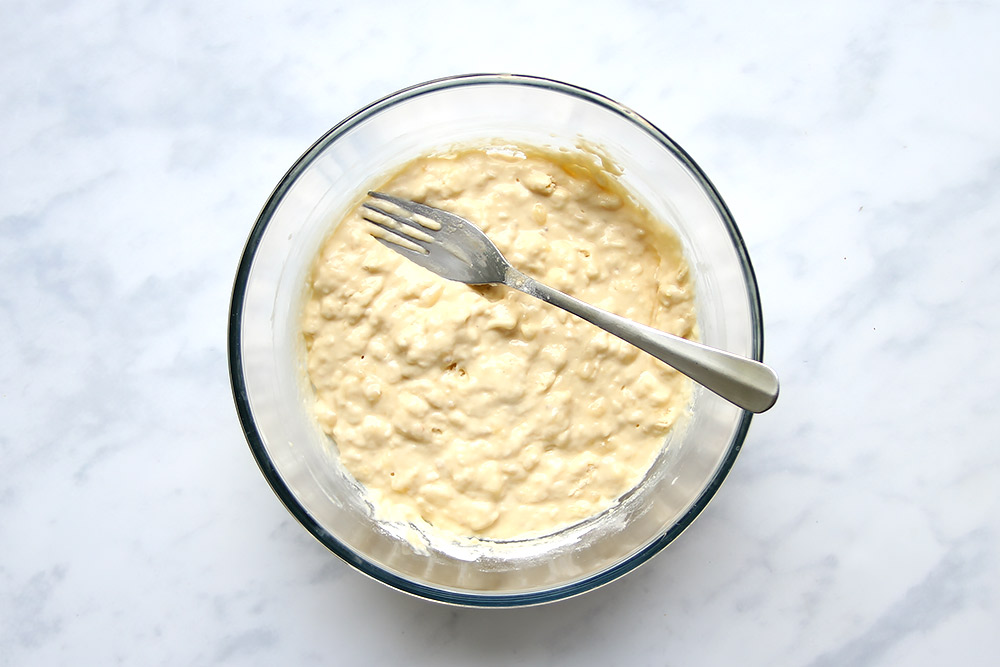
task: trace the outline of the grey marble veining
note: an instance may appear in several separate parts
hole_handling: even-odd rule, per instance
[[[5,3],[0,21],[0,576],[0,664],[505,664],[994,665],[1000,658],[1000,410],[1000,362],[993,351],[1000,327],[1000,65],[1000,5],[990,2],[693,3],[391,3],[131,3]],[[686,148],[725,196],[750,248],[763,297],[767,359],[783,376],[782,396],[774,410],[755,419],[742,454],[715,501],[683,536],[651,562],[618,582],[573,600],[537,609],[486,612],[443,608],[384,589],[342,564],[297,525],[274,498],[247,451],[230,398],[225,352],[228,299],[242,244],[267,195],[298,155],[338,120],[375,98],[428,78],[471,71],[514,71],[558,78],[601,92],[636,109]]]

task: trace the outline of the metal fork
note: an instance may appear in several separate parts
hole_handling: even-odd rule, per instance
[[[472,285],[487,284],[503,284],[559,307],[588,321],[659,359],[727,400],[748,411],[763,412],[774,405],[779,391],[778,378],[773,370],[759,362],[679,337],[604,311],[538,282],[514,268],[484,233],[468,220],[446,211],[379,192],[369,192],[369,196],[381,203],[364,202],[363,218],[376,226],[372,234],[380,243],[442,277]]]

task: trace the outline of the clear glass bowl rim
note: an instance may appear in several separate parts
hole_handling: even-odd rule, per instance
[[[270,459],[253,415],[243,371],[241,343],[243,306],[249,277],[256,251],[270,220],[289,188],[325,148],[356,126],[386,109],[416,97],[449,88],[504,85],[534,87],[578,98],[609,110],[636,125],[676,156],[699,182],[714,204],[729,234],[743,270],[750,308],[753,358],[763,362],[763,325],[761,304],[755,276],[746,246],[731,213],[709,178],[688,154],[666,134],[634,111],[596,92],[552,79],[526,75],[504,74],[466,74],[440,78],[411,86],[388,95],[358,110],[333,127],[300,156],[275,187],[254,224],[244,248],[237,271],[231,298],[228,333],[228,363],[235,406],[250,449],[269,485],[293,517],[327,548],[357,570],[386,585],[415,596],[454,605],[473,607],[514,607],[540,604],[573,597],[611,582],[645,563],[680,535],[703,510],[715,495],[735,462],[747,434],[752,414],[744,411],[726,453],[713,478],[687,512],[667,530],[643,549],[621,563],[580,581],[540,591],[495,595],[447,590],[424,585],[399,576],[367,560],[343,544],[309,514],[282,479]]]

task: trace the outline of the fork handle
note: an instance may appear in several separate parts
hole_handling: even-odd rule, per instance
[[[659,359],[698,383],[741,408],[756,413],[764,412],[774,405],[778,396],[779,386],[777,375],[771,368],[759,362],[679,337],[627,319],[586,303],[537,281],[510,267],[504,282],[511,287],[563,309],[597,326]]]

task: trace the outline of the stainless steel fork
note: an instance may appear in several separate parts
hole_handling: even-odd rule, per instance
[[[763,412],[774,405],[779,391],[778,378],[774,371],[762,363],[670,334],[602,310],[536,281],[513,267],[484,233],[468,220],[446,211],[379,192],[368,192],[379,204],[369,201],[363,204],[365,219],[376,226],[372,234],[380,243],[442,277],[472,285],[487,284],[503,284],[559,307],[588,321],[659,359],[737,406],[752,412]]]

